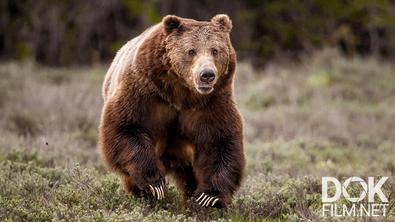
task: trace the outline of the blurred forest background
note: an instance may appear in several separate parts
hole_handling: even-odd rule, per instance
[[[256,65],[261,65],[270,59],[294,59],[304,52],[308,52],[328,45],[339,48],[348,56],[373,54],[392,59],[395,55],[395,0],[338,0],[334,1],[318,0],[297,1],[293,0],[234,0],[226,1],[204,0],[195,1],[173,0],[56,0],[1,0],[0,5],[0,59],[33,59],[41,64],[56,66],[64,66],[78,64],[91,64],[109,62],[121,45],[151,25],[159,22],[164,15],[171,14],[202,20],[207,20],[219,13],[226,13],[230,15],[235,27],[232,34],[233,42],[241,59],[247,58]]]

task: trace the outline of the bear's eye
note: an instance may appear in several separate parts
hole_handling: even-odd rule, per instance
[[[214,48],[212,48],[211,51],[212,55],[217,55],[218,54],[218,50]]]
[[[188,50],[188,55],[191,56],[195,56],[196,55],[196,51],[197,50],[192,49]]]

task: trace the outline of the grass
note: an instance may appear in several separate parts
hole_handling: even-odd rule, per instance
[[[97,147],[97,128],[102,104],[101,97],[101,82],[107,67],[77,68],[49,68],[30,63],[5,62],[0,65],[0,220],[5,221],[170,221],[335,221],[351,220],[358,221],[395,221],[395,185],[393,180],[395,172],[395,68],[392,64],[372,58],[345,59],[333,50],[323,50],[308,58],[302,58],[302,63],[297,65],[270,64],[263,70],[255,70],[247,63],[239,63],[235,88],[235,95],[245,120],[245,150],[247,158],[246,177],[230,208],[226,211],[213,209],[182,208],[181,197],[170,180],[170,188],[164,201],[156,204],[128,196],[122,191],[117,176],[105,169],[101,162]],[[333,218],[321,216],[321,176],[344,178],[351,176],[389,176],[389,180],[383,188],[390,201],[389,212],[385,218]],[[357,192],[359,188],[352,188],[351,192]]]

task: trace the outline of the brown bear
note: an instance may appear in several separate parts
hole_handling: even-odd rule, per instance
[[[137,195],[162,199],[165,193],[165,175],[171,175],[177,186],[183,193],[186,200],[190,198],[202,206],[225,207],[231,202],[232,196],[240,185],[245,164],[243,149],[242,119],[236,106],[233,95],[233,82],[236,64],[236,55],[229,36],[233,25],[227,15],[221,14],[212,18],[210,22],[193,20],[170,15],[163,18],[162,22],[151,27],[127,43],[119,50],[106,75],[103,86],[104,105],[101,118],[99,141],[103,158],[109,167],[121,175],[125,191]]]

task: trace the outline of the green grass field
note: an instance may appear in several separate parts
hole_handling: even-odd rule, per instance
[[[298,221],[302,220],[325,221],[395,221],[395,105],[395,65],[372,58],[360,58],[346,59],[333,50],[325,50],[302,59],[299,65],[288,65],[270,64],[262,71],[255,70],[246,63],[239,63],[235,88],[237,102],[245,120],[245,151],[247,159],[246,177],[240,190],[235,196],[232,206],[227,210],[205,209],[200,208],[184,209],[181,203],[181,197],[170,180],[168,184],[169,190],[163,202],[153,204],[128,196],[122,191],[118,178],[103,166],[97,147],[97,130],[102,103],[101,96],[101,83],[107,68],[103,66],[88,68],[48,68],[29,63],[6,62],[0,65],[0,221],[230,221]],[[344,178],[351,176],[387,176],[391,179],[383,186],[389,202],[387,217],[373,218],[333,218],[321,216],[321,176]],[[351,193],[359,191],[357,187],[352,187]]]

